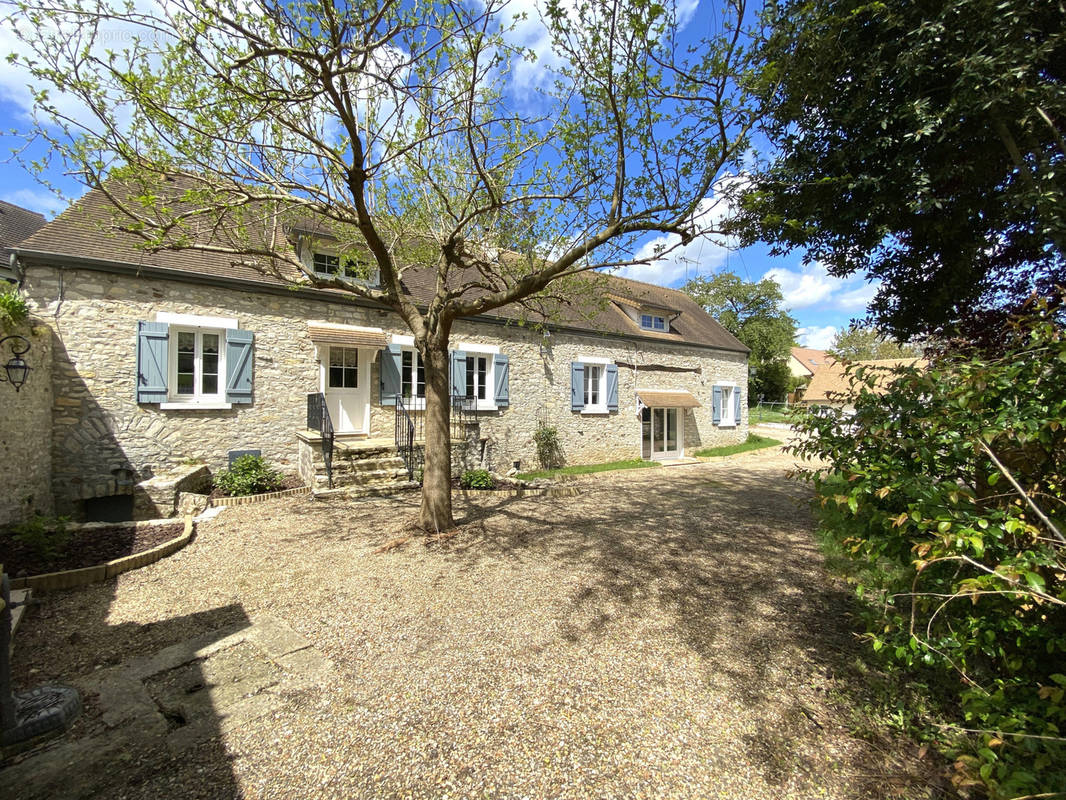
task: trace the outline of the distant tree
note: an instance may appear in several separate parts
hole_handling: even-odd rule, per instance
[[[854,325],[837,333],[827,351],[829,355],[842,360],[861,360],[918,358],[922,356],[922,350],[919,346],[907,343],[898,343],[886,336],[876,328]]]
[[[790,375],[787,362],[796,332],[796,321],[782,308],[783,298],[780,287],[776,282],[768,278],[755,282],[745,281],[733,273],[723,272],[710,277],[701,276],[691,280],[682,288],[744,344],[751,349],[749,364],[749,402],[756,401],[761,397],[772,400],[782,399],[788,390]]]
[[[761,52],[765,65],[760,81],[765,132],[776,148],[776,157],[755,173],[736,225],[745,243],[764,239],[778,255],[802,247],[806,260],[823,262],[834,277],[860,273],[882,282],[870,309],[874,322],[899,339],[922,333],[948,334],[976,318],[981,327],[997,329],[988,316],[1003,316],[1036,290],[1046,297],[1055,283],[1066,283],[1066,86],[1066,12],[1062,3],[1027,0],[948,0],[934,4],[900,0],[771,0],[766,7],[769,35]]]

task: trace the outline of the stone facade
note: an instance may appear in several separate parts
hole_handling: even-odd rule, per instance
[[[308,319],[383,329],[388,337],[410,335],[396,315],[347,301],[196,284],[195,277],[180,281],[80,269],[29,266],[23,288],[34,312],[53,331],[51,471],[57,513],[77,513],[78,500],[132,492],[137,483],[191,461],[203,462],[213,471],[227,466],[229,450],[258,449],[269,462],[289,473],[301,472],[297,433],[306,429],[306,395],[322,388],[318,352],[308,333]],[[636,389],[691,390],[703,406],[684,413],[684,440],[687,449],[740,441],[747,433],[746,401],[740,424],[726,429],[711,423],[711,385],[722,380],[746,388],[748,362],[743,354],[704,348],[555,330],[548,339],[528,327],[462,320],[453,329],[452,341],[495,346],[509,358],[510,404],[507,409],[479,412],[479,433],[462,454],[461,463],[504,471],[517,459],[524,469],[537,467],[533,434],[539,424],[556,426],[567,464],[641,457],[641,425],[636,413]],[[158,313],[237,318],[239,328],[254,331],[253,403],[212,410],[163,410],[159,404],[137,403],[135,396],[137,322],[155,320]],[[619,363],[619,409],[609,414],[586,414],[570,411],[570,362],[593,356]],[[379,404],[380,357],[376,352],[370,366],[370,436],[392,438],[395,409]]]
[[[53,404],[51,370],[52,335],[48,327],[34,320],[13,331],[0,332],[0,338],[14,334],[25,336],[29,340],[31,348],[23,357],[31,368],[26,382],[17,393],[9,383],[0,383],[0,461],[3,465],[4,484],[0,492],[0,526],[19,523],[35,513],[48,517],[54,514],[52,489],[50,482],[52,455],[52,422]],[[6,343],[0,351],[0,370],[12,355]]]

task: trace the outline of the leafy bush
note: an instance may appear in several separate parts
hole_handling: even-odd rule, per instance
[[[538,459],[542,468],[547,469],[552,469],[562,466],[563,460],[557,429],[553,426],[540,425],[536,430],[533,436],[536,447]]]
[[[796,454],[824,459],[828,466],[800,470],[814,486],[823,535],[852,560],[851,578],[864,605],[868,641],[890,669],[900,675],[937,671],[953,689],[961,717],[933,732],[955,763],[955,784],[962,790],[979,784],[994,798],[1036,794],[1066,785],[1066,593],[1066,373],[1066,340],[1052,316],[1042,311],[1012,325],[1007,355],[994,358],[975,356],[945,359],[923,372],[913,368],[898,370],[890,378],[870,368],[853,368],[855,416],[832,409],[800,419]]]
[[[488,471],[483,469],[466,470],[460,478],[460,486],[465,489],[494,489],[496,484],[494,479]]]
[[[14,285],[0,283],[0,330],[7,332],[12,330],[26,319],[28,315],[28,307],[25,300]]]
[[[244,455],[236,459],[229,470],[220,471],[214,478],[214,486],[225,494],[231,496],[238,496],[265,493],[275,491],[281,486],[283,477],[280,473],[270,468],[261,456],[253,455]]]
[[[66,527],[70,517],[60,517],[52,519],[36,514],[27,520],[12,527],[12,539],[26,547],[38,558],[45,562],[53,562],[62,557],[71,539],[71,534]]]

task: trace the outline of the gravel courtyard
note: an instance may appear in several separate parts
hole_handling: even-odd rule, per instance
[[[270,713],[175,756],[151,740],[109,766],[107,797],[382,798],[757,798],[925,797],[911,748],[850,737],[839,706],[855,648],[847,590],[826,577],[812,535],[804,488],[784,479],[791,459],[775,451],[762,451],[694,466],[600,474],[577,482],[583,493],[569,498],[456,497],[460,532],[441,542],[414,535],[405,527],[417,508],[417,494],[371,501],[290,499],[232,509],[202,526],[190,547],[153,566],[94,587],[49,595],[19,630],[14,666],[17,686],[78,681],[94,671],[257,616],[270,615],[299,634],[334,665],[334,680],[284,693]],[[89,697],[86,712],[67,737],[77,739],[105,726]],[[7,798],[21,796],[0,771]]]

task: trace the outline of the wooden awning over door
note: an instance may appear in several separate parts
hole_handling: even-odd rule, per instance
[[[703,406],[692,393],[687,391],[643,390],[638,390],[637,394],[646,407],[656,407],[698,408]]]
[[[308,321],[308,329],[310,337],[315,344],[334,344],[352,347],[359,347],[377,349],[384,348],[387,344],[385,332],[381,329],[315,321]]]

